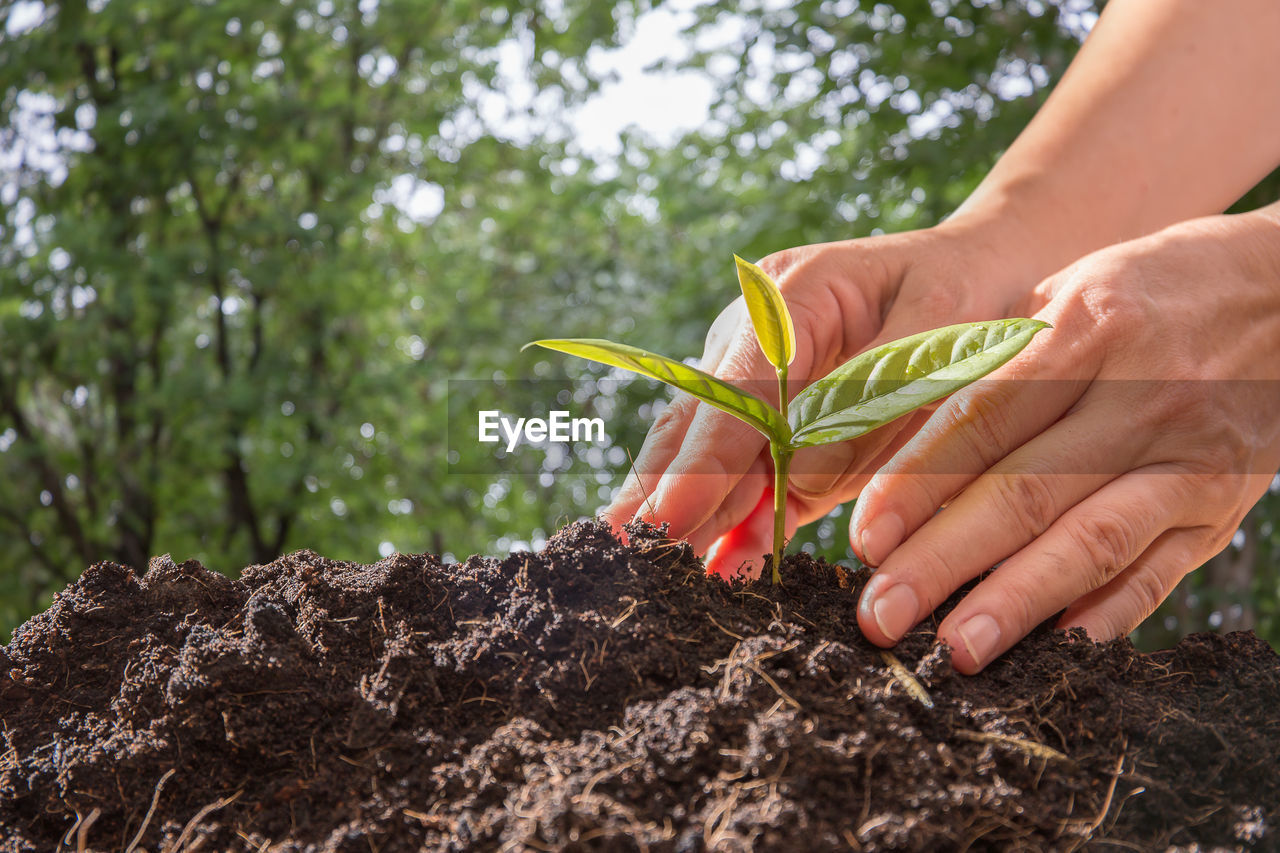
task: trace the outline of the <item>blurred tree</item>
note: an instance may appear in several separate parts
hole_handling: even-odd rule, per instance
[[[404,455],[422,470],[428,420],[418,411],[442,390],[425,384],[427,363],[435,379],[494,361],[468,357],[472,349],[514,357],[490,342],[518,309],[501,307],[517,288],[525,262],[504,238],[547,239],[507,210],[515,196],[526,212],[548,193],[540,161],[549,145],[513,145],[487,133],[476,111],[511,51],[542,85],[541,106],[575,98],[593,88],[585,72],[566,80],[556,68],[613,38],[629,4],[557,3],[554,16],[519,0],[425,4],[392,0],[178,4],[140,0],[8,4],[0,53],[6,203],[0,255],[0,524],[7,544],[1,621],[8,624],[42,606],[50,591],[89,563],[108,557],[141,568],[154,550],[172,551],[230,569],[304,544],[368,558],[387,527],[427,529],[414,540],[439,543],[465,512],[453,496],[405,482]],[[462,528],[483,525],[473,512]]]

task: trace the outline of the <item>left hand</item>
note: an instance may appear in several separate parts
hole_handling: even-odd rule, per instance
[[[1248,214],[1195,220],[1095,253],[1038,286],[1024,310],[1054,324],[1000,371],[952,396],[862,491],[851,522],[851,541],[865,562],[879,566],[859,605],[859,625],[872,642],[890,647],[958,588],[999,562],[999,567],[974,587],[941,623],[937,636],[950,645],[957,670],[974,674],[1044,620],[1065,609],[1059,627],[1081,626],[1098,641],[1124,635],[1148,616],[1184,575],[1226,546],[1249,508],[1264,494],[1280,463],[1280,240],[1279,204]]]

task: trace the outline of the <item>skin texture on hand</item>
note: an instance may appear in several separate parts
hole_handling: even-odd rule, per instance
[[[866,562],[880,567],[860,601],[859,625],[871,641],[890,646],[960,586],[998,563],[941,623],[938,635],[951,646],[959,671],[975,673],[1045,619],[1065,609],[1060,627],[1080,626],[1100,641],[1124,635],[1150,614],[1185,574],[1223,548],[1280,467],[1280,204],[1251,214],[1195,220],[1089,256],[1038,286],[1027,305],[1055,328],[1039,335],[1017,360],[951,397],[863,490],[851,522],[851,540]]]

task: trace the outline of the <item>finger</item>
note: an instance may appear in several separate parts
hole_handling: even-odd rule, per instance
[[[821,497],[837,491],[850,475],[870,466],[870,461],[882,455],[884,450],[896,441],[910,422],[908,418],[902,418],[857,439],[823,446],[802,448],[794,454],[789,475],[789,487],[805,497]]]
[[[931,411],[919,410],[879,429],[874,433],[884,439],[883,443],[875,447],[875,455],[865,457],[845,443],[815,448],[805,448],[797,452],[791,466],[808,451],[828,451],[831,470],[837,472],[833,482],[821,484],[824,491],[816,492],[806,487],[806,482],[797,482],[795,474],[789,475],[789,488],[792,493],[808,500],[837,497],[844,501],[856,497],[875,471],[887,464],[892,458],[928,420]]]
[[[679,392],[655,420],[623,485],[600,514],[621,535],[621,525],[635,517],[642,506],[651,503],[651,496],[659,480],[677,454],[698,405],[696,398]],[[706,337],[699,368],[714,374],[723,360],[738,329],[748,322],[745,301],[740,298],[732,302],[714,321]]]
[[[771,486],[765,488],[756,506],[742,522],[717,540],[709,549],[705,562],[708,573],[728,578],[740,575],[751,578],[757,577],[764,563],[764,557],[773,551],[773,490]],[[784,536],[789,541],[798,527],[801,508],[798,500],[789,497],[787,503],[786,522]]]
[[[1156,610],[1186,574],[1205,562],[1216,552],[1206,528],[1185,528],[1165,532],[1125,571],[1104,586],[1076,600],[1058,622],[1058,628],[1081,627],[1095,641],[1105,641],[1127,635]]]
[[[1045,620],[1088,593],[1104,587],[1138,559],[1163,532],[1179,525],[1196,499],[1178,474],[1157,472],[1173,470],[1171,466],[1154,466],[1119,477],[1063,515],[1040,537],[1006,561],[979,584],[942,620],[937,637],[951,646],[954,667],[965,674],[974,674]]]
[[[600,515],[620,533],[620,526],[634,518],[642,507],[651,502],[651,497],[661,478],[678,452],[698,403],[697,399],[687,394],[681,393],[676,395],[655,420],[625,481],[608,506],[600,511]]]
[[[703,555],[717,539],[743,522],[758,504],[764,491],[771,487],[772,479],[769,462],[763,455],[757,457],[746,475],[735,486],[709,519],[685,537],[697,554]]]
[[[669,523],[671,537],[684,538],[708,521],[741,480],[766,447],[766,439],[750,426],[709,406],[700,406],[695,414],[678,452],[661,478],[653,494],[652,511],[641,511],[642,517]]]
[[[970,385],[947,400],[894,459],[874,476],[863,491],[851,519],[851,539],[866,563],[877,566],[947,501],[999,461],[1056,422],[1081,397],[1086,384],[1055,379],[1022,381],[995,378]],[[1109,425],[1102,434],[1115,432]]]
[[[876,588],[888,594],[896,581],[909,586],[893,591],[890,603],[869,602],[882,638],[895,642],[920,618],[946,600],[957,588],[997,563],[1026,548],[1078,504],[1102,490],[1122,472],[1136,468],[1145,445],[1132,434],[1120,437],[1115,446],[1097,441],[1080,442],[1079,436],[1098,435],[1117,420],[1116,403],[1107,402],[1077,410],[1046,432],[1032,440],[967,487],[943,510],[910,535],[882,564]]]

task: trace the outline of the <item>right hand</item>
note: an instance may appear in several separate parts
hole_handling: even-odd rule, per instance
[[[1049,271],[1017,260],[1028,242],[1001,238],[992,230],[957,218],[932,229],[808,246],[772,254],[759,264],[778,282],[794,320],[797,352],[790,369],[790,396],[860,352],[901,337],[947,324],[1003,317]],[[707,554],[707,571],[730,574],[746,563],[757,569],[772,540],[771,465],[766,438],[739,420],[681,392],[654,422],[629,477],[602,515],[617,528],[634,517],[670,525],[669,536],[690,541],[698,554]],[[857,440],[797,452],[791,466],[786,535],[856,495],[859,488],[918,428],[928,412],[900,419]],[[718,316],[708,333],[700,367],[777,405],[776,374],[759,349],[743,299],[739,296]]]

